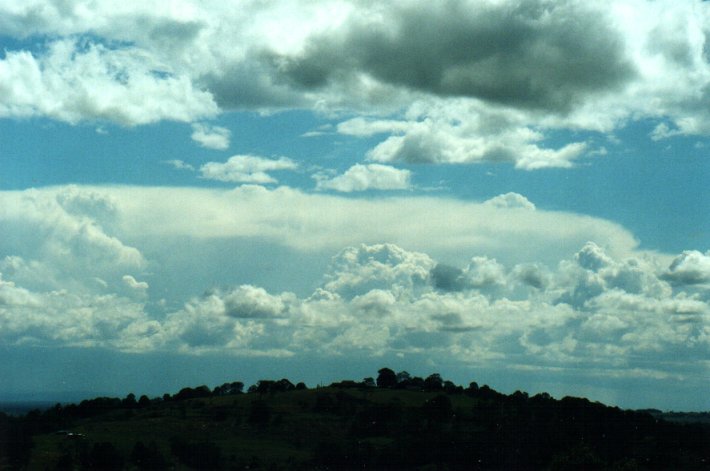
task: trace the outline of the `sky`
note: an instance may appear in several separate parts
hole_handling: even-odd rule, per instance
[[[312,385],[373,376],[383,366],[425,377],[435,371],[461,385],[474,380],[502,391],[584,396],[621,407],[710,410],[710,100],[710,3],[693,0],[548,1],[466,0],[372,2],[365,0],[242,1],[180,0],[152,4],[130,0],[0,0],[0,356],[0,398],[173,393],[185,386],[286,377]]]

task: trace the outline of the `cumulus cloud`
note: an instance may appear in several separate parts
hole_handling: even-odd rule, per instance
[[[401,190],[410,188],[411,171],[404,169],[399,169],[387,165],[373,164],[363,165],[357,164],[348,169],[344,174],[331,178],[319,178],[317,181],[317,189],[325,190],[329,189],[341,192],[351,192],[371,190]]]
[[[490,162],[509,162],[522,169],[527,170],[555,167],[567,168],[572,166],[574,161],[584,155],[588,145],[583,142],[574,142],[556,149],[543,146],[544,133],[531,128],[525,115],[491,107],[478,100],[449,100],[443,103],[425,100],[414,103],[408,108],[404,119],[366,120],[357,117],[339,124],[338,129],[340,133],[362,137],[387,133],[391,135],[371,149],[367,155],[370,160],[385,162],[460,164]]]
[[[144,267],[147,261],[139,250],[117,237],[115,224],[118,212],[115,200],[109,195],[91,191],[84,191],[78,187],[69,186],[49,191],[28,190],[24,192],[4,192],[0,194],[3,203],[0,209],[0,223],[9,235],[0,239],[0,255],[18,256],[22,263],[14,266],[27,275],[27,279],[45,280],[44,284],[56,282],[60,283],[66,279],[79,281],[89,274],[103,278],[122,275],[124,271]]]
[[[198,89],[187,76],[175,74],[160,67],[147,51],[134,48],[111,48],[99,43],[58,40],[49,45],[48,49],[38,57],[26,51],[8,51],[0,62],[0,93],[4,97],[0,104],[0,117],[24,117],[45,116],[72,124],[87,120],[106,120],[130,126],[152,123],[163,120],[189,121],[215,115],[218,110],[210,94]]]
[[[484,204],[488,204],[495,207],[502,208],[513,208],[533,210],[535,209],[535,205],[524,196],[513,192],[499,195],[484,202]]]
[[[345,249],[334,258],[331,271],[324,286],[329,291],[350,299],[358,295],[364,294],[379,287],[400,293],[412,293],[427,280],[429,272],[435,263],[428,255],[422,253],[406,251],[393,244],[376,244],[374,245],[362,245]]]
[[[705,45],[710,16],[708,4],[696,1],[660,2],[625,0],[609,4],[577,2],[459,0],[421,5],[402,0],[382,4],[334,0],[266,4],[249,0],[237,9],[187,0],[174,8],[149,8],[132,2],[119,8],[107,1],[81,7],[34,2],[0,5],[1,29],[10,37],[39,44],[31,51],[15,45],[0,60],[0,117],[44,116],[67,122],[107,120],[130,126],[168,120],[200,123],[230,109],[307,109],[375,114],[370,123],[360,117],[338,129],[351,135],[385,134],[384,140],[370,150],[369,159],[381,162],[468,163],[506,161],[526,170],[570,166],[585,155],[597,153],[587,142],[575,140],[552,146],[544,142],[551,131],[562,129],[611,132],[633,119],[651,118],[659,120],[653,139],[709,132],[710,72]],[[192,137],[202,146],[227,149],[229,137],[223,128],[196,123]]]
[[[270,295],[264,289],[248,285],[243,285],[223,296],[224,304],[225,314],[231,317],[242,318],[273,318],[281,316],[286,310],[286,304],[283,299],[286,295],[279,297]]]
[[[148,283],[126,274],[146,265],[147,261],[122,261],[122,251],[132,252],[124,243],[95,258],[108,257],[110,264],[79,263],[75,266],[54,253],[72,253],[72,237],[42,235],[33,241],[23,237],[4,238],[0,243],[0,338],[5,344],[94,346],[129,351],[227,352],[242,355],[357,354],[371,356],[390,354],[426,354],[428,358],[466,363],[477,362],[509,368],[573,368],[590,374],[614,376],[630,369],[645,377],[692,377],[694,362],[710,353],[710,305],[702,285],[703,253],[688,251],[673,259],[651,253],[637,252],[617,234],[597,243],[570,239],[578,248],[567,255],[558,251],[551,261],[518,262],[518,255],[507,261],[483,253],[469,242],[455,244],[453,263],[432,255],[427,247],[437,250],[437,244],[419,242],[422,250],[409,250],[393,243],[359,244],[346,247],[335,255],[317,287],[304,296],[248,284],[211,289],[179,306],[163,306],[160,315],[151,314]],[[109,212],[113,234],[114,240],[128,239],[143,244],[154,238],[151,253],[161,249],[174,255],[170,240],[177,234],[199,243],[199,238],[251,237],[251,230],[266,231],[270,226],[283,244],[312,231],[294,250],[313,250],[314,245],[348,240],[333,233],[333,227],[307,224],[332,218],[326,207],[351,199],[250,187],[221,192],[194,189],[166,198],[161,189],[141,189],[137,200],[132,188],[73,188],[0,194],[3,222],[14,235],[33,233],[51,218],[55,233],[71,232],[72,224],[92,224],[99,232],[94,213]],[[551,219],[544,210],[520,207],[521,197],[510,197],[514,205],[468,204],[436,205],[451,220],[481,217],[487,227],[496,225],[496,217],[507,223],[511,211],[519,224],[550,229],[552,220],[562,228],[575,221],[586,225],[586,235],[603,235],[603,221],[575,219],[563,214]],[[420,201],[421,208],[394,198],[395,214],[410,211],[419,231],[427,231],[428,198]],[[271,208],[310,209],[285,224],[268,221],[266,203]],[[486,237],[479,226],[464,225],[451,241]],[[372,216],[371,202],[354,200],[347,217],[359,224],[358,211]],[[217,233],[192,217],[189,204],[194,204],[205,221],[217,220],[223,232]],[[505,253],[525,241],[495,230],[490,237],[506,241]],[[183,225],[163,225],[156,215],[172,205],[176,207],[162,216]],[[23,229],[9,208],[15,208],[31,223]],[[138,302],[114,291],[121,282]],[[93,241],[80,238],[82,253]],[[462,250],[473,255],[460,266]],[[275,204],[277,197],[287,198],[289,205]],[[159,280],[161,265],[151,264]],[[558,239],[548,238],[546,243],[557,246]],[[541,255],[537,244],[532,255]],[[393,220],[400,230],[402,220]]]
[[[229,148],[231,132],[227,129],[223,127],[215,126],[200,123],[196,123],[192,125],[193,132],[191,138],[196,142],[203,147],[218,150],[225,150]]]
[[[162,188],[92,188],[70,187],[0,193],[0,217],[8,235],[0,241],[0,320],[3,341],[9,344],[99,346],[124,350],[174,349],[186,352],[220,351],[248,355],[297,355],[304,352],[342,353],[350,351],[368,354],[427,352],[434,356],[466,361],[472,357],[535,368],[540,365],[583,365],[589,362],[612,373],[617,368],[640,368],[652,374],[683,374],[666,365],[678,365],[673,358],[695,359],[708,353],[708,300],[703,253],[689,250],[674,258],[635,250],[635,241],[621,229],[602,220],[529,208],[523,195],[503,195],[502,204],[459,202],[429,198],[369,200],[306,194],[286,188],[272,190],[248,186],[226,191],[187,189],[166,195]],[[302,254],[331,251],[334,243],[347,246],[334,256],[315,291],[303,294],[275,291],[250,283],[211,290],[206,277],[189,276],[193,283],[204,279],[206,294],[189,299],[183,306],[161,305],[161,315],[148,314],[156,308],[150,292],[160,290],[129,274],[155,270],[154,281],[173,268],[143,258],[142,251],[121,241],[129,240],[161,261],[176,256],[174,241],[186,238],[199,249],[217,239],[250,240],[256,235]],[[347,244],[366,239],[394,240],[398,243]],[[658,360],[658,367],[639,363],[639,354]],[[449,221],[445,232],[434,213]],[[224,254],[218,250],[211,260],[218,265]],[[402,238],[411,226],[416,237]],[[460,254],[474,254],[466,262]],[[577,246],[567,253],[564,244]]]
[[[295,170],[299,166],[293,161],[284,157],[277,159],[271,159],[250,155],[236,155],[229,158],[227,162],[209,162],[201,166],[200,170],[202,178],[225,182],[246,183],[255,183],[264,184],[278,182],[267,172],[285,170]]]
[[[145,313],[143,304],[134,302],[120,296],[70,292],[64,290],[36,291],[21,287],[10,281],[5,281],[0,277],[0,340],[6,344],[18,345],[100,347],[114,348],[126,351],[142,351],[156,347],[155,338],[161,328],[160,324]]]
[[[210,293],[170,315],[165,328],[178,333],[185,348],[226,348],[241,352],[245,347],[261,348],[282,354],[296,354],[305,350],[334,354],[353,352],[380,355],[386,352],[412,353],[425,352],[431,357],[530,368],[573,366],[600,375],[614,376],[630,369],[645,377],[686,377],[679,363],[705,356],[710,349],[707,302],[687,296],[664,281],[655,263],[635,258],[619,259],[608,257],[608,265],[597,270],[580,265],[580,256],[564,260],[552,270],[530,265],[510,269],[488,258],[475,256],[467,268],[459,271],[439,264],[426,254],[407,251],[390,243],[346,248],[335,257],[322,285],[309,297],[299,298],[290,293],[272,294],[251,286]],[[584,303],[563,301],[558,294],[578,291],[589,278],[597,277],[599,289],[586,292]],[[633,267],[641,284],[617,283],[618,274]],[[516,299],[518,285],[530,285],[532,280],[536,290]],[[232,299],[238,299],[236,313],[227,307]],[[496,284],[499,290],[481,289]]]
[[[310,38],[300,55],[280,58],[279,66],[294,83],[306,88],[322,87],[348,76],[363,73],[383,82],[441,96],[470,96],[498,103],[553,110],[568,110],[576,102],[598,92],[617,88],[632,77],[635,69],[618,44],[622,39],[621,34],[610,25],[607,13],[575,2],[547,3],[477,2],[454,1],[443,4],[414,5],[406,2],[394,2],[387,8],[354,15],[335,33],[330,31]]]
[[[664,275],[665,278],[675,283],[688,284],[697,284],[710,282],[710,252],[703,253],[698,251],[685,251],[676,257],[668,268],[668,270]]]

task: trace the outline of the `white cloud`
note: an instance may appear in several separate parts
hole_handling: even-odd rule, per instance
[[[144,291],[149,288],[149,284],[143,281],[139,282],[133,276],[129,275],[124,275],[122,278],[123,283],[127,286],[133,290]]]
[[[185,0],[174,6],[154,8],[132,2],[120,6],[108,1],[79,6],[28,2],[0,5],[0,27],[10,38],[58,38],[40,43],[33,52],[9,48],[0,63],[0,116],[44,116],[72,123],[104,119],[133,126],[167,119],[193,123],[230,109],[265,109],[304,108],[374,113],[380,116],[370,120],[358,117],[338,127],[340,132],[356,135],[386,134],[383,141],[372,149],[369,158],[382,162],[395,161],[453,163],[508,161],[525,170],[570,166],[587,152],[587,142],[573,141],[552,147],[544,143],[549,132],[557,129],[612,131],[635,119],[652,118],[662,121],[651,137],[658,139],[681,134],[707,134],[710,130],[708,107],[710,70],[704,46],[710,22],[710,6],[697,1],[660,2],[621,0],[612,4],[534,1],[525,3],[456,0],[444,6],[434,3],[419,6],[403,0],[380,5],[350,1],[323,0],[283,4],[248,1],[238,8]],[[224,150],[229,139],[223,129],[195,126],[193,136],[201,145]]]
[[[637,245],[636,238],[621,226],[605,220],[563,212],[496,207],[492,205],[426,196],[401,198],[395,197],[374,199],[345,197],[325,194],[310,194],[284,187],[269,189],[262,187],[245,185],[231,190],[213,190],[193,188],[121,187],[99,189],[115,200],[120,212],[114,223],[121,225],[121,235],[128,240],[187,237],[199,240],[258,237],[262,241],[311,253],[331,253],[343,247],[365,243],[391,242],[414,250],[428,253],[445,262],[458,261],[461,253],[478,253],[493,257],[504,263],[542,262],[554,263],[561,258],[570,256],[588,240],[594,240],[608,248],[613,255],[623,255],[633,252]]]
[[[528,122],[529,118],[523,113],[491,107],[477,100],[450,99],[444,102],[429,100],[417,101],[408,108],[405,119],[364,120],[358,117],[339,124],[338,129],[340,133],[358,136],[365,136],[386,133],[392,134],[369,151],[368,159],[381,162],[393,162],[458,164],[492,162],[512,162],[516,167],[526,170],[554,167],[571,167],[573,161],[583,155],[587,147],[584,142],[574,142],[557,149],[546,147],[539,143],[545,137],[541,131],[532,129]]]
[[[500,208],[515,208],[533,210],[535,209],[535,205],[524,196],[513,192],[499,195],[484,202],[484,204],[488,204]]]
[[[431,217],[432,198],[369,200],[305,194],[285,188],[242,187],[229,191],[189,189],[74,187],[0,193],[0,215],[7,234],[0,243],[0,340],[8,345],[92,346],[131,351],[217,352],[244,355],[358,354],[366,356],[424,354],[439,361],[486,364],[506,368],[574,368],[582,373],[612,377],[628,370],[649,378],[672,377],[692,381],[696,361],[710,353],[710,307],[702,281],[703,253],[688,251],[675,258],[636,251],[633,239],[619,227],[601,220],[519,206],[524,197],[512,197],[512,207],[434,199],[439,219]],[[393,243],[357,244],[339,251],[313,291],[299,295],[246,283],[232,288],[212,288],[214,278],[191,272],[184,274],[204,295],[191,298],[181,307],[174,300],[160,306],[150,297],[160,279],[178,276],[169,260],[183,255],[193,261],[197,254],[217,273],[224,271],[225,252],[203,249],[222,239],[253,241],[256,235],[270,248],[287,247],[303,255],[330,251],[333,245],[366,238],[386,240],[406,232],[412,220],[411,251]],[[303,265],[283,265],[276,254],[271,262],[292,274],[303,273]],[[151,269],[151,284],[126,274]],[[122,242],[127,240],[151,254],[151,259],[125,257],[144,253]],[[175,250],[176,239],[189,239],[184,255]],[[95,237],[81,238],[81,225],[94,227]],[[461,226],[441,225],[441,221],[462,221]],[[43,224],[52,224],[53,236],[42,229]],[[564,232],[573,225],[584,234]],[[577,246],[567,253],[561,242]],[[270,258],[268,248],[259,257]],[[96,243],[107,238],[115,244]],[[455,268],[465,257],[464,268]],[[346,219],[354,225],[341,227]],[[598,241],[587,244],[582,237]]]
[[[3,203],[0,207],[0,222],[10,236],[0,239],[0,255],[19,255],[23,261],[21,270],[38,283],[48,286],[54,282],[61,283],[68,278],[81,283],[85,276],[92,275],[104,279],[125,274],[125,270],[140,268],[145,265],[146,260],[138,249],[122,241],[114,232],[117,214],[116,202],[110,195],[70,186],[45,191],[29,190],[22,192],[4,192],[0,194]]]
[[[287,308],[283,298],[287,297],[287,295],[273,296],[268,293],[262,288],[247,285],[243,285],[238,288],[230,292],[223,296],[224,306],[224,311],[227,316],[238,318],[273,318],[282,316]]]
[[[364,294],[374,289],[386,289],[399,294],[409,294],[414,292],[428,280],[430,270],[434,267],[434,261],[426,254],[406,251],[393,244],[375,244],[346,248],[335,257],[332,263],[331,273],[326,277],[325,289],[348,299]]]
[[[239,251],[242,246],[254,251],[253,240],[260,240],[260,264],[279,266],[281,254],[287,253],[296,264],[292,269],[316,275],[308,260],[323,260],[341,247],[355,244],[335,258],[320,293],[313,298],[314,305],[334,306],[379,288],[400,299],[428,289],[436,259],[449,263],[459,263],[462,253],[482,254],[463,270],[464,287],[493,295],[512,277],[504,267],[506,263],[536,262],[551,263],[574,254],[575,249],[591,238],[607,245],[615,255],[633,253],[636,242],[623,228],[605,221],[569,214],[460,202],[444,198],[388,198],[376,200],[303,193],[289,188],[268,189],[246,185],[229,191],[191,188],[105,187],[74,186],[0,193],[0,219],[6,234],[0,241],[0,271],[13,287],[13,298],[40,299],[40,304],[67,298],[46,294],[65,291],[77,295],[75,306],[90,305],[96,297],[104,305],[127,302],[120,296],[144,293],[151,304],[153,294],[191,295],[214,284],[215,273],[230,277],[222,247]],[[299,303],[281,296],[278,300],[261,288],[245,287],[214,294],[232,307],[233,319],[280,319]],[[525,286],[546,287],[548,277],[542,268],[528,267],[514,272]],[[148,283],[126,273],[142,273],[151,272],[150,293]],[[194,265],[195,259],[214,269],[204,272]],[[177,299],[171,299],[161,310],[176,306]],[[304,280],[299,286],[312,286],[313,281]],[[180,288],[170,285],[184,279]],[[406,251],[391,243],[413,248]],[[372,245],[358,245],[363,241],[372,241]],[[290,279],[287,270],[282,279]]]
[[[371,190],[401,190],[410,188],[411,171],[404,169],[398,169],[387,165],[371,164],[366,165],[356,164],[347,170],[344,174],[328,179],[318,179],[317,184],[317,188],[322,190],[329,189],[342,192],[351,192]]]
[[[71,293],[65,290],[51,291],[32,291],[0,279],[0,338],[3,343],[17,345],[104,347],[130,351],[142,351],[155,347],[155,340],[153,336],[158,334],[161,328],[158,322],[150,319],[144,311],[144,305],[115,295],[85,294]]]
[[[516,291],[516,278],[507,277],[508,269],[492,260],[475,256],[466,276],[473,282],[459,291],[439,291],[427,273],[435,270],[435,262],[425,254],[406,251],[390,244],[347,248],[336,257],[323,285],[309,297],[300,299],[289,293],[273,295],[252,286],[243,286],[233,291],[212,293],[190,302],[185,309],[170,315],[168,325],[180,334],[185,348],[224,348],[240,351],[248,347],[295,354],[306,350],[336,355],[353,351],[377,356],[390,352],[408,353],[425,352],[432,357],[458,361],[535,368],[569,366],[598,375],[616,376],[620,371],[633,370],[643,376],[689,378],[679,366],[707,354],[710,344],[707,318],[710,312],[707,302],[687,298],[682,292],[674,293],[651,265],[635,260],[609,260],[608,272],[601,275],[602,289],[588,297],[582,307],[558,300],[558,292],[579,290],[579,280],[596,273],[570,260],[561,264],[557,272],[552,271],[549,286],[522,299],[512,300],[506,295]],[[651,283],[664,285],[663,294],[653,290],[631,291],[612,285],[613,271],[613,267],[636,266]],[[248,306],[259,306],[259,315],[233,315],[226,307],[233,297],[249,300]],[[500,285],[500,291],[480,291],[481,286],[492,283]],[[573,264],[577,266],[577,279],[572,279],[566,272]],[[654,359],[653,367],[640,357],[640,353]]]
[[[203,147],[218,150],[224,150],[229,149],[231,132],[226,128],[199,123],[196,123],[192,125],[193,132],[191,138]]]
[[[216,115],[218,109],[209,93],[198,90],[187,76],[176,75],[160,67],[146,51],[134,48],[113,49],[98,43],[81,43],[74,40],[58,40],[50,44],[47,51],[36,57],[25,51],[8,51],[0,63],[0,93],[4,98],[0,104],[0,117],[23,117],[44,116],[71,123],[89,120],[107,120],[130,126],[151,123],[162,120],[192,121],[198,118]]]
[[[209,162],[201,166],[200,170],[202,178],[216,180],[225,182],[246,183],[254,183],[265,184],[278,182],[267,172],[285,170],[295,170],[299,166],[293,161],[284,157],[277,159],[271,159],[250,155],[236,155],[229,158],[227,162],[223,163],[219,162]]]
[[[686,284],[697,284],[710,282],[710,251],[704,254],[698,251],[693,250],[691,251],[685,251],[674,259],[664,276],[667,279],[677,283]]]

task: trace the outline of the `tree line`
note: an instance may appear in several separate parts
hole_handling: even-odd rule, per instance
[[[226,432],[217,440],[197,438],[190,434],[172,433],[161,443],[138,436],[130,449],[121,449],[115,443],[68,435],[73,444],[49,469],[170,469],[178,463],[192,469],[262,469],[271,451],[267,447],[250,457],[230,457],[225,440],[242,440],[244,436],[259,437],[280,447],[303,449],[308,458],[269,465],[269,469],[483,469],[574,469],[601,470],[710,469],[710,426],[699,424],[679,424],[662,421],[649,413],[623,410],[583,398],[567,397],[558,400],[543,392],[532,396],[520,391],[507,395],[471,381],[465,388],[434,373],[423,378],[385,368],[378,370],[376,377],[338,381],[324,387],[309,388],[302,382],[294,384],[289,379],[260,380],[246,389],[244,383],[236,380],[211,389],[205,385],[185,388],[176,393],[153,398],[129,394],[124,398],[101,397],[12,417],[0,413],[0,469],[24,469],[30,461],[35,437],[69,429],[78,424],[111,416],[113,420],[141,420],[180,411],[179,420],[190,421],[198,414]]]

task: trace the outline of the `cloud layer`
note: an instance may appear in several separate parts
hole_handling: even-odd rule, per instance
[[[369,152],[370,160],[451,163],[506,161],[526,170],[569,166],[595,149],[582,139],[553,146],[545,142],[551,132],[562,129],[612,133],[631,120],[650,118],[660,121],[652,136],[657,140],[680,134],[708,134],[710,119],[707,109],[710,74],[706,44],[710,23],[710,6],[700,1],[663,2],[620,0],[607,4],[569,0],[563,2],[464,0],[423,4],[397,0],[384,5],[337,0],[269,4],[246,0],[236,9],[214,2],[181,1],[177,7],[150,9],[131,1],[120,6],[108,0],[86,6],[32,2],[0,5],[0,33],[19,41],[0,58],[0,117],[43,116],[72,123],[105,120],[131,126],[166,120],[200,123],[230,109],[274,110],[299,108],[369,114],[368,120],[344,122],[340,132],[389,135]],[[192,138],[202,146],[225,150],[229,137],[222,128],[195,124]]]
[[[664,281],[664,268],[656,259],[645,257],[614,258],[590,241],[572,257],[551,268],[537,263],[507,266],[485,256],[474,256],[464,268],[442,265],[424,253],[407,251],[391,243],[348,247],[335,256],[320,286],[303,298],[289,292],[271,293],[257,286],[245,285],[211,290],[158,320],[146,313],[144,302],[132,301],[126,296],[89,294],[74,295],[61,291],[35,291],[20,287],[10,280],[0,279],[0,307],[3,342],[20,345],[51,344],[108,347],[131,351],[169,350],[194,353],[217,352],[250,356],[293,356],[314,353],[333,356],[355,353],[367,356],[423,354],[438,360],[532,370],[575,369],[586,375],[612,378],[627,375],[643,378],[698,382],[707,372],[710,349],[710,287]],[[148,285],[125,275],[122,280],[132,290],[148,290]]]

